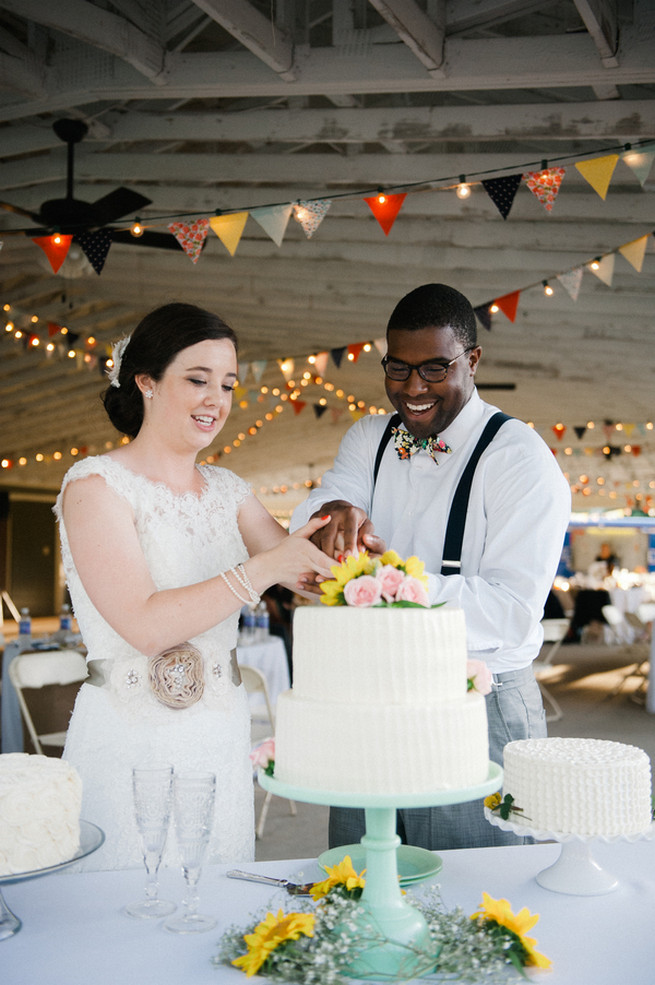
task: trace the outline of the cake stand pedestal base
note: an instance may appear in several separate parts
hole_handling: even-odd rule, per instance
[[[589,843],[579,840],[561,842],[561,853],[556,862],[536,875],[536,882],[541,886],[551,891],[568,894],[585,896],[602,895],[613,891],[619,886],[619,880],[605,870],[593,859]]]
[[[20,919],[9,909],[0,890],[0,940],[3,940],[14,935],[20,930],[22,923]]]
[[[397,851],[401,841],[396,832],[396,808],[434,806],[471,801],[497,791],[502,786],[502,768],[490,761],[487,778],[478,785],[460,789],[410,795],[387,794],[381,795],[311,789],[288,784],[260,772],[258,777],[261,787],[284,799],[342,807],[359,807],[365,810],[366,832],[361,841],[366,851],[366,880],[357,914],[341,932],[353,940],[352,960],[345,974],[353,978],[392,982],[403,982],[429,973],[435,969],[437,953],[431,944],[426,920],[421,913],[407,902],[402,893],[398,876]]]

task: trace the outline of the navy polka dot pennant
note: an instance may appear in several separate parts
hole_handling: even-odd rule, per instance
[[[98,230],[98,231],[76,234],[74,238],[81,248],[89,261],[98,275],[100,275],[110,248],[112,244],[111,230]]]
[[[483,180],[482,184],[489,196],[496,206],[503,218],[506,219],[510,211],[518,188],[522,179],[522,174],[519,173],[494,179]]]
[[[474,312],[479,322],[487,331],[491,331],[492,325],[492,315],[490,309],[490,304],[486,304],[474,308]]]

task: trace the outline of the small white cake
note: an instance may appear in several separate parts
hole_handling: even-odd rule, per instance
[[[505,746],[503,796],[510,794],[514,799],[514,805],[522,812],[511,812],[508,820],[538,830],[592,837],[632,836],[644,832],[651,824],[651,770],[649,758],[645,751],[632,745],[598,739],[553,737],[512,741]]]
[[[428,793],[477,785],[488,778],[489,760],[485,697],[475,691],[467,691],[467,656],[464,614],[457,608],[320,606],[301,607],[295,611],[293,629],[293,688],[278,698],[276,725],[275,778],[304,788],[368,794],[407,794]]]
[[[71,859],[78,849],[80,842],[80,820],[82,785],[79,775],[67,762],[57,758],[19,753],[0,755],[0,875],[10,875],[42,869]]]

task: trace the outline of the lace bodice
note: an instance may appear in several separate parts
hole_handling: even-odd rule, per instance
[[[175,494],[170,488],[131,471],[111,456],[104,455],[85,459],[75,464],[66,475],[55,508],[59,523],[63,562],[74,611],[90,660],[111,660],[112,689],[127,703],[145,697],[146,659],[117,634],[96,609],[85,591],[74,564],[62,515],[62,495],[68,483],[92,475],[101,475],[109,487],[130,504],[138,537],[156,587],[160,590],[188,585],[211,578],[248,557],[237,523],[238,508],[251,491],[247,484],[227,470],[211,466],[197,466],[205,484],[202,494]],[[238,611],[221,623],[191,640],[202,652],[207,665],[208,698],[225,687],[229,678],[229,655],[236,642],[238,615]]]

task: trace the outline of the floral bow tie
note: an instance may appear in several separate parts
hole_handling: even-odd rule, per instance
[[[433,436],[421,439],[414,436],[406,430],[398,428],[393,428],[394,445],[399,458],[403,460],[407,460],[418,451],[425,449],[437,465],[436,452],[440,452],[450,454],[452,450],[443,439]]]

